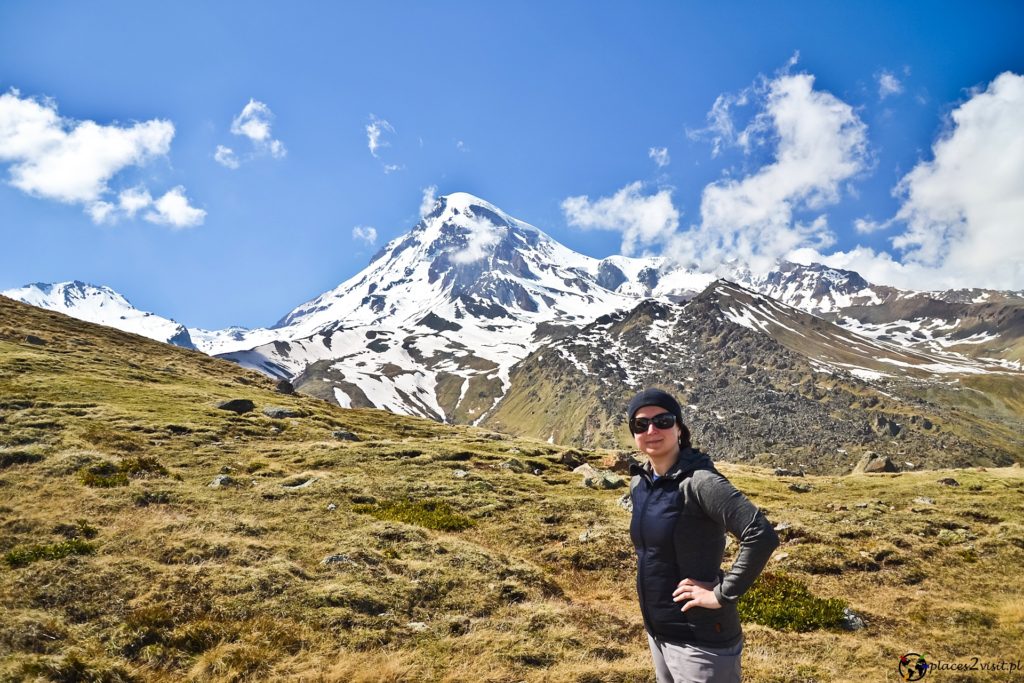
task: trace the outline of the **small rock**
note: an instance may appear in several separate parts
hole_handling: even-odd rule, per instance
[[[331,503],[327,505],[327,511],[332,512],[337,509],[337,505],[333,503]]]
[[[598,470],[588,464],[582,464],[572,469],[573,473],[582,475],[584,479],[597,477],[601,475]]]
[[[622,487],[626,485],[625,479],[615,474],[608,472],[598,473],[597,476],[585,478],[583,483],[586,487],[602,490],[609,490]]]
[[[223,474],[229,474],[235,471],[235,468],[229,465],[225,465],[220,469],[220,473]]]
[[[48,344],[45,340],[37,336],[33,335],[26,335],[25,340],[28,344],[41,346]]]
[[[515,458],[511,458],[499,464],[499,468],[506,469],[516,473],[523,473],[528,471],[528,467],[521,461]]]
[[[222,410],[233,412],[239,414],[243,414],[254,410],[255,406],[252,400],[245,399],[231,399],[233,400],[224,401],[217,403],[215,407]]]
[[[783,531],[788,529],[792,527],[792,524],[788,522],[781,522],[774,527],[776,531]]]
[[[339,440],[357,442],[361,440],[353,433],[349,431],[343,430],[337,430],[332,433],[333,437]]]
[[[294,387],[289,380],[281,379],[283,380],[278,381],[274,389],[279,393],[289,395],[295,393]]]
[[[281,484],[282,487],[290,490],[294,490],[306,488],[310,486],[318,480],[314,477],[307,478],[302,478],[294,480],[290,480]]]
[[[782,552],[774,555],[772,558],[773,561],[781,562],[789,557],[789,553]]]
[[[618,499],[617,504],[621,507],[628,512],[632,512],[633,506],[630,492],[626,492]]]
[[[912,502],[924,505],[933,505],[936,503],[933,499],[921,496],[922,497],[915,497]]]
[[[602,464],[612,471],[621,474],[628,474],[632,466],[640,463],[633,457],[631,453],[624,451],[620,451],[613,456],[605,460]]]
[[[427,624],[423,622],[410,622],[406,624],[407,628],[414,632],[422,632],[427,630]]]
[[[464,479],[468,476],[468,472],[464,470],[460,469],[455,469],[452,474],[455,478],[460,479]]]
[[[791,483],[788,487],[789,490],[799,493],[807,493],[811,491],[813,487],[809,484],[795,483]]]
[[[951,487],[959,487],[960,485],[958,481],[952,478],[944,478],[937,481],[938,484]]]
[[[774,475],[782,477],[801,477],[805,476],[803,470],[798,470],[800,471],[786,469],[781,467],[774,470]]]
[[[342,554],[333,554],[324,558],[321,562],[322,565],[327,566],[337,564],[356,564],[348,555]]]
[[[275,419],[296,418],[301,417],[301,413],[294,409],[282,407],[268,406],[261,411],[266,416]]]
[[[235,480],[231,477],[225,474],[215,477],[209,485],[210,488],[221,488],[235,485]]]
[[[854,631],[865,629],[866,625],[864,619],[848,608],[844,608],[842,623],[842,627],[847,630]]]
[[[889,457],[876,454],[868,450],[854,468],[853,473],[868,473],[897,472],[898,470]]]

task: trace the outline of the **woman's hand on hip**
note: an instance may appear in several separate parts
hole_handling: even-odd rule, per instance
[[[720,609],[721,605],[713,591],[717,583],[698,581],[687,578],[681,581],[673,592],[673,602],[687,601],[680,610],[684,613],[692,607],[701,607],[709,609]]]

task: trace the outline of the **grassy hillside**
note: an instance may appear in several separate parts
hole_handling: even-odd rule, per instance
[[[635,599],[627,514],[617,503],[622,491],[587,490],[563,461],[611,456],[366,410],[344,410],[311,397],[278,395],[266,379],[219,360],[0,299],[0,680],[646,681],[653,680]],[[897,657],[911,650],[949,661],[1016,659],[1024,636],[1024,597],[1018,579],[1024,555],[1024,478],[1018,468],[873,476],[778,478],[761,469],[735,466],[723,470],[780,524],[784,543],[769,570],[817,598],[841,600],[868,622],[862,631],[814,625],[808,615],[788,614],[777,590],[784,579],[766,582],[743,608],[771,626],[748,622],[745,667],[749,681],[896,680]],[[214,408],[218,400],[253,400],[256,410],[240,415]],[[942,680],[1002,680],[996,676],[943,673]],[[292,410],[298,417],[270,418],[261,412],[270,405]]]

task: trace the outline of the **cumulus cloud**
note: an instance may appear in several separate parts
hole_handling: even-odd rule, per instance
[[[672,203],[671,190],[662,189],[653,194],[643,195],[643,182],[637,181],[622,188],[613,195],[592,200],[585,195],[566,198],[560,205],[569,225],[583,229],[614,230],[622,233],[622,251],[626,256],[648,251],[656,244],[666,242],[676,231],[679,224],[679,213]]]
[[[144,218],[151,223],[170,226],[176,228],[185,228],[192,227],[202,224],[206,215],[206,211],[191,206],[182,186],[178,186],[169,191],[152,203],[152,209],[145,214]]]
[[[904,90],[903,85],[896,75],[891,72],[883,69],[877,76],[879,88],[879,99],[883,100],[889,96],[901,94]]]
[[[220,164],[232,170],[240,168],[240,162],[235,152],[230,148],[223,145],[218,145],[215,152],[214,159]]]
[[[663,147],[657,148],[653,147],[649,149],[649,157],[654,160],[655,164],[660,168],[664,168],[670,164],[670,156],[667,147]]]
[[[168,154],[176,130],[170,121],[156,119],[127,126],[99,124],[88,120],[78,121],[59,116],[56,102],[51,99],[23,98],[16,89],[0,95],[0,162],[9,163],[10,184],[30,195],[80,206],[96,224],[112,224],[125,217],[131,218],[152,202],[148,190],[141,186],[123,191],[116,197],[109,184],[114,177],[130,167],[140,167],[154,159]],[[193,213],[181,212],[176,197],[184,197],[184,189],[179,187],[163,196],[165,213],[157,212],[163,218],[158,222],[176,227],[201,224],[206,212],[186,206]]]
[[[724,118],[716,124],[722,133],[715,144],[733,142],[747,149],[754,137],[767,136],[774,144],[773,161],[741,179],[725,177],[706,186],[701,196],[701,223],[673,239],[668,252],[669,256],[692,258],[697,254],[702,267],[712,271],[725,262],[738,260],[757,270],[800,247],[825,248],[835,240],[822,209],[839,200],[842,184],[868,167],[866,128],[851,106],[827,92],[815,90],[812,74],[783,74],[754,88],[762,109],[742,132],[731,129]],[[797,218],[799,213],[817,214]]]
[[[367,136],[368,146],[370,152],[373,157],[378,157],[378,148],[389,146],[389,142],[381,139],[384,133],[395,133],[394,129],[387,120],[377,118],[374,114],[370,114],[370,122],[365,128]]]
[[[376,242],[378,235],[377,231],[374,227],[368,226],[355,226],[352,230],[352,235],[353,239],[359,240],[364,242],[368,245],[372,245]]]
[[[422,194],[422,200],[419,209],[419,214],[421,219],[423,218],[433,211],[438,202],[436,185],[432,185],[423,189]]]
[[[0,162],[9,162],[10,185],[37,197],[90,206],[109,192],[108,182],[119,172],[131,166],[141,166],[154,158],[168,154],[175,130],[172,122],[164,120],[151,120],[124,127],[116,125],[101,125],[91,121],[76,121],[59,117],[55,101],[22,98],[16,89],[0,95]]]
[[[898,184],[894,194],[903,201],[895,219],[906,223],[906,231],[893,240],[894,247],[904,252],[903,261],[935,269],[960,273],[975,283],[993,287],[1024,287],[1024,125],[1024,76],[1005,71],[983,90],[979,90],[950,114],[949,129],[933,144],[931,161],[921,161]]]
[[[475,262],[487,256],[493,246],[497,244],[501,237],[499,227],[485,218],[468,217],[463,225],[469,230],[466,247],[461,250],[452,252],[449,259],[456,264],[466,264]]]

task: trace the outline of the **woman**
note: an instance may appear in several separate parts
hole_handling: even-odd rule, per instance
[[[778,536],[763,514],[716,469],[708,457],[691,447],[689,431],[683,422],[679,403],[668,393],[654,388],[641,391],[628,405],[629,427],[639,451],[648,457],[647,465],[632,468],[631,493],[633,508],[630,532],[638,557],[637,592],[659,683],[732,682],[741,680],[740,659],[743,639],[735,601],[751,586],[778,545]],[[728,572],[721,571],[727,530],[740,540],[738,553]]]

